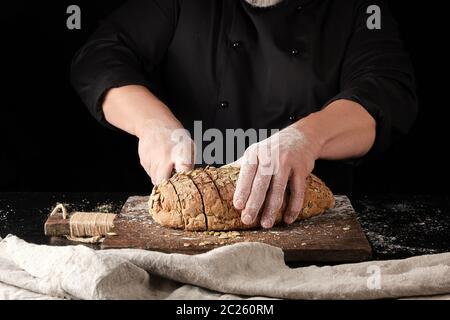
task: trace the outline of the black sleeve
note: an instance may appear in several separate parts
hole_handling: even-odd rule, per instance
[[[71,70],[71,78],[73,86],[94,117],[101,122],[105,124],[102,106],[104,96],[110,89],[128,85],[142,85],[147,87],[151,90],[152,86],[147,77],[162,60],[171,41],[175,28],[177,13],[180,0],[133,0],[128,2],[108,17],[85,45],[78,51],[73,60]]]
[[[403,47],[396,24],[385,1],[374,0],[366,1],[356,1],[354,30],[348,46],[342,69],[340,89],[340,93],[325,105],[337,100],[344,99],[354,101],[362,105],[376,120],[377,128],[375,145],[364,159],[370,158],[383,152],[399,137],[407,133],[411,128],[416,118],[418,110],[414,74],[410,60]],[[381,9],[381,29],[370,30],[367,26],[367,20],[369,16],[366,9],[371,5],[378,5]],[[360,161],[353,161],[354,165]]]

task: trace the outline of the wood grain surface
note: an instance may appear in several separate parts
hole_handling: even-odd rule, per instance
[[[114,232],[118,236],[108,236],[101,245],[101,249],[122,248],[136,248],[170,253],[197,254],[206,252],[217,247],[240,242],[261,242],[281,248],[284,252],[286,262],[328,263],[355,262],[371,259],[371,248],[363,232],[349,199],[344,196],[336,196],[336,207],[322,215],[302,222],[298,222],[290,226],[281,226],[268,230],[240,231],[238,236],[229,233],[221,234],[207,234],[203,232],[191,232],[164,228],[155,223],[148,213],[148,197],[133,197],[129,198],[115,222]]]

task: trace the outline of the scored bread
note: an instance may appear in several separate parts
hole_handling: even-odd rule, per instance
[[[244,225],[241,220],[241,212],[233,207],[233,198],[240,169],[235,167],[228,167],[220,168],[208,167],[193,170],[187,173],[178,173],[154,188],[149,201],[150,213],[154,220],[162,226],[190,231],[224,231],[253,229],[258,227],[260,222],[256,221],[251,225]],[[297,220],[302,220],[322,214],[327,210],[334,207],[335,203],[334,196],[328,187],[317,177],[311,174],[307,179],[303,208]],[[289,189],[285,196],[282,207],[276,214],[276,224],[280,224],[288,202],[289,194]]]

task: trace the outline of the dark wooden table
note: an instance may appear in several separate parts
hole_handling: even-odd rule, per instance
[[[417,255],[437,253],[450,251],[450,196],[421,196],[392,195],[388,196],[367,196],[351,198],[362,226],[373,248],[374,259],[393,259],[409,257]],[[107,209],[112,212],[119,212],[123,204],[131,194],[124,193],[0,193],[0,238],[12,233],[27,241],[40,244],[49,244],[49,239],[44,236],[43,226],[48,214],[58,201],[69,205],[70,209],[80,211],[95,211]]]

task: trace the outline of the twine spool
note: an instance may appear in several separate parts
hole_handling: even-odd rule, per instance
[[[79,212],[74,213],[69,216],[67,210],[63,204],[57,204],[57,205],[50,214],[52,216],[61,213],[63,219],[69,219],[70,235],[65,236],[68,240],[73,241],[87,243],[97,243],[109,233],[114,226],[114,220],[117,215],[109,213]]]

